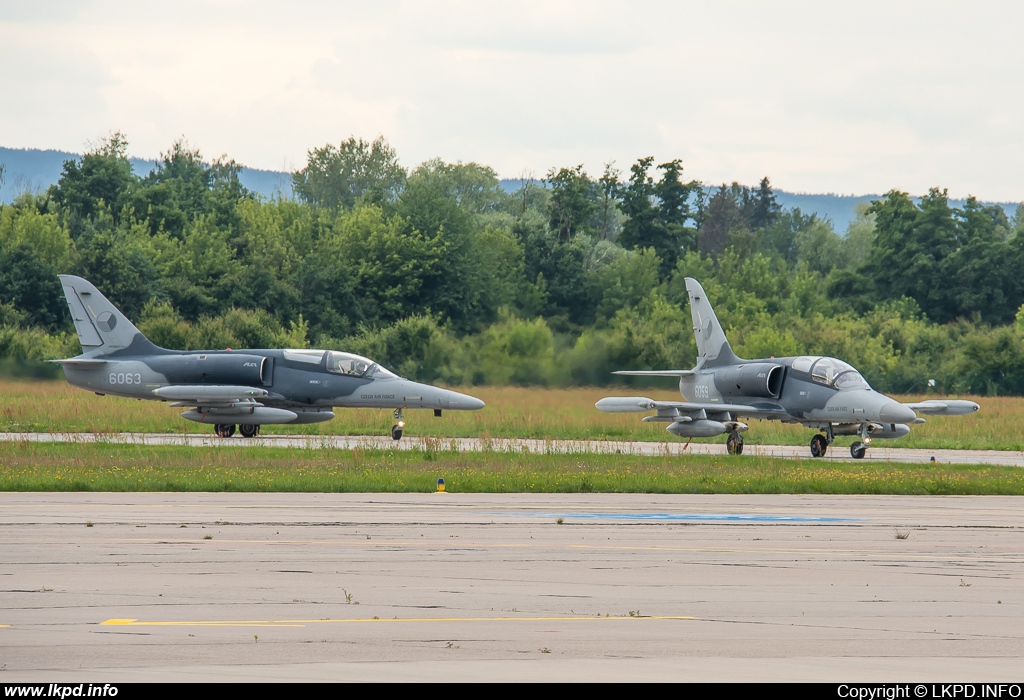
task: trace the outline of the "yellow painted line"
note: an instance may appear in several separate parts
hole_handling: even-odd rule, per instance
[[[542,617],[464,617],[386,618],[350,618],[334,619],[330,618],[298,620],[204,620],[182,621],[142,621],[135,619],[109,619],[99,624],[107,626],[188,626],[211,627],[301,627],[311,624],[338,623],[369,623],[468,622],[558,622],[642,620],[696,620],[691,616],[609,616],[605,617],[563,616],[546,616]]]
[[[6,624],[0,624],[0,628],[6,628],[11,626],[12,625]]]

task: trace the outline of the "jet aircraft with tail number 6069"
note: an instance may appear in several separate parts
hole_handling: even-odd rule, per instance
[[[475,397],[403,379],[366,357],[338,351],[302,349],[178,351],[161,348],[149,341],[123,314],[88,281],[78,276],[59,276],[84,353],[77,357],[53,361],[61,364],[68,382],[98,394],[174,402],[170,405],[191,408],[181,414],[185,419],[214,425],[217,436],[230,437],[237,428],[243,437],[255,437],[263,424],[312,424],[333,419],[335,407],[395,409],[391,437],[401,439],[405,426],[402,410],[414,408],[433,409],[436,417],[444,410],[479,410],[485,403]]]
[[[700,283],[691,278],[685,278],[698,354],[696,367],[688,370],[618,371],[617,375],[677,377],[684,402],[658,401],[643,397],[610,397],[599,400],[595,407],[606,412],[658,412],[642,420],[668,423],[667,431],[680,437],[707,437],[728,433],[727,444],[729,454],[742,454],[743,447],[742,433],[749,427],[738,419],[748,418],[797,423],[821,431],[809,442],[812,457],[823,457],[836,435],[856,435],[859,439],[850,446],[851,457],[861,460],[873,438],[897,438],[909,434],[911,424],[925,422],[918,415],[964,415],[980,410],[976,402],[961,400],[930,400],[904,404],[873,390],[855,368],[836,358],[817,356],[783,357],[752,360],[739,359],[733,352]]]

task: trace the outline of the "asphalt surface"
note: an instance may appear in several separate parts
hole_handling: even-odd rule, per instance
[[[0,493],[0,682],[261,681],[781,681],[1020,682],[1024,647],[1024,498],[966,497],[434,494]]]
[[[396,442],[387,436],[263,436],[248,440],[237,435],[231,438],[219,438],[212,434],[74,433],[0,433],[0,441],[65,442],[87,443],[92,442],[157,445],[187,445],[199,447],[238,447],[258,445],[269,447],[359,449],[436,449],[466,451],[487,450],[562,454],[585,453],[615,453],[649,455],[726,454],[725,443],[687,443],[682,440],[667,442],[589,441],[522,439],[437,438],[405,437]],[[876,441],[862,461],[917,463],[937,462],[947,464],[981,464],[1024,467],[1024,451],[918,449],[883,447]],[[748,442],[744,448],[744,455],[777,456],[812,460],[808,446],[755,445]],[[822,459],[832,461],[854,461],[847,446],[834,446]]]

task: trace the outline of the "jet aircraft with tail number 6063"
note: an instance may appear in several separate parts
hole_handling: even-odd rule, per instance
[[[812,457],[823,457],[836,435],[856,435],[859,439],[850,446],[851,457],[861,460],[873,438],[897,438],[909,434],[911,424],[925,422],[918,415],[964,415],[980,410],[976,402],[961,400],[930,400],[904,404],[873,390],[855,368],[836,358],[817,356],[783,357],[752,360],[739,359],[733,352],[700,283],[691,278],[685,278],[698,354],[696,367],[688,370],[618,371],[617,375],[678,377],[683,402],[657,401],[643,397],[605,397],[595,407],[606,412],[658,412],[642,420],[668,423],[667,431],[680,437],[707,437],[728,433],[727,448],[730,455],[743,453],[742,433],[749,427],[738,419],[748,418],[797,423],[821,431],[809,442]]]
[[[333,419],[335,407],[395,409],[391,437],[401,439],[405,426],[402,410],[414,408],[433,409],[436,417],[444,410],[479,410],[485,403],[475,397],[403,379],[366,357],[338,351],[302,349],[179,351],[160,348],[147,339],[123,314],[88,281],[78,276],[59,276],[84,353],[77,357],[53,361],[61,364],[68,382],[98,394],[174,402],[170,405],[191,408],[181,414],[185,419],[214,425],[217,436],[230,437],[237,428],[243,437],[255,437],[263,424],[312,424]]]

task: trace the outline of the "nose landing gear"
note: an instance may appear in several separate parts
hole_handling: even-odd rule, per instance
[[[401,439],[404,431],[405,423],[403,418],[402,409],[396,409],[394,412],[394,418],[397,422],[391,427],[391,436],[393,440],[397,441]]]
[[[851,445],[850,450],[852,458],[857,459],[862,459],[865,457],[867,448],[871,442],[871,438],[868,429],[868,424],[863,424],[859,432],[859,436],[862,441],[856,441]]]

